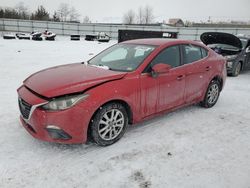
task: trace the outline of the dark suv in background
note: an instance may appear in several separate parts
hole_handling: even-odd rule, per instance
[[[207,32],[202,34],[200,38],[202,42],[219,54],[220,54],[226,58],[227,62],[227,71],[228,75],[234,76],[238,76],[241,70],[243,70],[250,69],[250,37],[244,36],[236,36],[228,33],[214,32]]]

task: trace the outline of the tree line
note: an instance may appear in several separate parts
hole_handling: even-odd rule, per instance
[[[47,11],[45,7],[41,5],[37,7],[36,11],[30,12],[27,7],[23,2],[19,2],[14,8],[1,8],[0,6],[0,18],[20,19],[33,20],[53,21],[60,22],[60,21],[67,22],[65,21],[74,22],[80,22],[79,19],[80,15],[76,9],[72,6],[71,7],[66,3],[61,3],[58,8],[52,15]],[[90,17],[86,16],[82,19],[84,23],[91,23]]]
[[[131,9],[126,12],[123,16],[123,23],[126,24],[149,24],[153,23],[154,17],[153,12],[153,8],[147,5],[144,7],[139,7],[137,13],[133,10]]]
[[[23,2],[19,2],[14,8],[1,8],[0,6],[0,18],[20,19],[33,20],[53,21],[58,22],[80,22],[79,17],[81,16],[78,12],[73,6],[69,6],[69,4],[65,3],[61,3],[56,11],[52,14],[49,13],[44,6],[41,5],[37,7],[38,8],[34,11],[30,12],[27,7]],[[149,24],[153,23],[154,18],[153,11],[152,7],[151,7],[147,5],[144,7],[139,7],[137,13],[133,10],[131,9],[124,13],[123,18],[123,20],[122,20],[124,24]],[[90,17],[86,16],[85,16],[82,21],[84,23],[91,23]]]

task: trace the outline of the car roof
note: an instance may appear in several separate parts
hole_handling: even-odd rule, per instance
[[[190,40],[174,39],[158,38],[150,38],[146,39],[141,39],[129,40],[121,43],[126,44],[136,44],[149,45],[160,46],[168,44],[194,44],[198,45],[203,46],[200,42],[198,42]]]

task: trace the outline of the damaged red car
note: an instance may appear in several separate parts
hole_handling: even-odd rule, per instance
[[[120,139],[124,134],[129,123],[133,124],[154,116],[158,114],[168,112],[187,105],[198,103],[207,108],[214,106],[218,99],[226,79],[225,59],[204,45],[197,42],[185,40],[151,39],[141,39],[124,42],[117,44],[105,50],[87,62],[64,65],[50,68],[43,70],[32,75],[26,79],[18,90],[18,96],[19,106],[21,114],[20,118],[23,125],[28,132],[36,138],[46,141],[64,143],[84,143],[90,138],[99,145],[106,146],[114,143]]]

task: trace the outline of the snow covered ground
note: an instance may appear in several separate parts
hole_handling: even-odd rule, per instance
[[[63,38],[57,41],[34,41],[6,40],[0,39],[0,167],[0,188],[25,187],[110,187],[130,188],[137,187],[176,188],[184,187],[245,188],[250,188],[250,71],[243,73],[237,78],[229,78],[217,104],[212,109],[205,109],[195,105],[147,121],[130,128],[119,142],[109,147],[99,147],[93,144],[63,145],[43,142],[30,136],[20,124],[16,90],[27,76],[34,72],[47,67],[68,63],[78,62],[88,59],[94,54],[114,43],[100,44],[96,42],[72,41]]]

